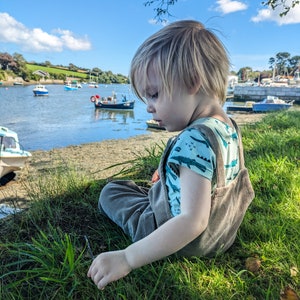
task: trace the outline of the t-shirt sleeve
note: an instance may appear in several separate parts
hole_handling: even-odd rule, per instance
[[[168,158],[168,165],[179,177],[179,167],[184,166],[190,169],[200,175],[210,180],[212,180],[215,167],[216,156],[209,144],[200,131],[194,128],[191,128],[186,130],[181,133],[172,149]]]

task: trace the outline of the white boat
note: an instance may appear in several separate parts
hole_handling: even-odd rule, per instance
[[[5,127],[0,126],[0,178],[6,175],[15,171],[21,170],[24,166],[27,159],[31,156],[30,152],[22,150],[20,147],[19,141],[17,133]]]
[[[23,84],[23,82],[21,81],[17,81],[13,82],[13,85],[18,86],[24,85]]]
[[[165,127],[160,126],[158,122],[152,119],[151,120],[147,120],[146,123],[148,128],[151,129],[165,130]]]
[[[294,101],[287,101],[277,98],[279,97],[273,96],[266,96],[268,97],[264,99],[260,102],[252,104],[252,108],[253,112],[270,112],[284,110],[288,109],[292,107]]]
[[[98,88],[98,84],[95,82],[89,82],[89,87],[92,88]]]
[[[229,102],[228,104],[226,101],[226,105],[223,106],[226,108],[226,113],[235,112],[253,112],[253,104],[255,104],[255,101],[246,101],[245,103],[241,105],[237,105]]]
[[[35,96],[44,96],[48,95],[48,92],[49,94],[47,87],[46,89],[45,85],[43,85],[39,84],[35,86],[33,90],[33,92]]]

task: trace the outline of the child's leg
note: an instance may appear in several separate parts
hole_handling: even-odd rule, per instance
[[[141,239],[154,231],[157,227],[154,214],[150,205],[148,195],[148,189],[137,186],[133,181],[123,180],[109,182],[102,190],[99,199],[99,209],[114,222],[123,229],[124,232],[131,237],[134,242]]]

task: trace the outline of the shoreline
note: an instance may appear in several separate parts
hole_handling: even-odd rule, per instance
[[[63,85],[64,83],[64,81],[59,79],[50,79],[35,81],[37,80],[23,81],[25,80],[19,81],[19,80],[15,78],[15,80],[0,80],[1,84],[0,83],[0,87],[6,88],[5,87],[19,86],[18,85],[13,84],[16,82],[21,82],[20,86],[27,86],[40,84],[47,85],[57,85],[55,84]]]
[[[176,132],[169,132],[162,130],[151,130],[151,134],[145,134],[123,139],[113,139],[78,145],[73,145],[61,148],[55,148],[51,150],[42,150],[30,151],[32,155],[27,161],[24,168],[20,171],[14,172],[18,175],[12,181],[3,186],[0,186],[0,204],[12,202],[20,204],[29,201],[26,189],[26,184],[37,182],[43,177],[43,178],[52,171],[59,167],[70,167],[80,174],[86,175],[93,180],[104,179],[111,177],[123,168],[120,166],[105,170],[104,169],[116,164],[126,162],[146,153],[157,144],[162,145],[167,142],[170,137],[176,135]],[[266,114],[235,114],[231,117],[236,121],[239,126],[254,123],[262,119]]]

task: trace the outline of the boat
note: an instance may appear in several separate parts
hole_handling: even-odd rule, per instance
[[[37,85],[33,88],[33,92],[35,96],[47,96],[49,92],[48,93],[48,89],[44,86],[46,85],[37,84],[39,85]]]
[[[98,88],[98,84],[95,82],[89,82],[89,83],[88,87],[91,88]]]
[[[23,82],[18,80],[18,81],[13,82],[13,85],[18,86],[22,86],[23,84]]]
[[[71,80],[67,81],[67,85],[70,86],[75,87],[79,89],[80,88],[82,88],[82,85],[76,80],[69,81]]]
[[[121,101],[118,101],[117,96],[114,92],[112,96],[106,97],[101,97],[98,95],[92,96],[90,97],[90,101],[94,103],[95,108],[109,109],[124,110],[132,110],[134,107],[135,101],[133,100],[127,100],[126,96],[122,94],[122,98]]]
[[[27,151],[22,150],[20,147],[19,141],[17,133],[5,127],[0,126],[0,178],[3,178],[5,176],[9,176],[9,174],[22,169],[24,166],[27,159],[31,157],[31,153]]]
[[[252,101],[246,101],[243,105],[239,105],[231,104],[226,105],[226,109],[227,113],[234,112],[252,112],[253,110],[253,104],[256,102]]]
[[[69,82],[67,82],[64,86],[64,90],[69,91],[74,90],[78,90],[78,86],[76,85],[74,85]]]
[[[279,98],[275,96],[267,96],[266,98],[259,102],[253,104],[252,108],[253,110],[253,112],[271,112],[289,109],[290,108],[293,106],[293,100],[291,101],[286,101]]]
[[[151,129],[165,130],[165,127],[160,126],[159,124],[160,123],[155,120],[151,119],[152,120],[147,120],[146,123],[148,128]]]

